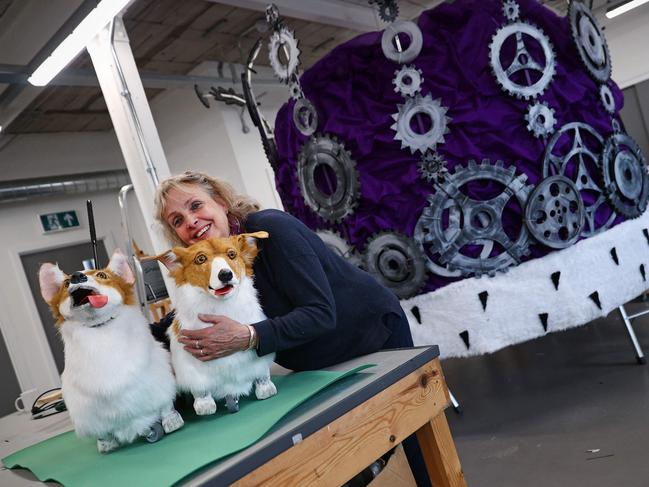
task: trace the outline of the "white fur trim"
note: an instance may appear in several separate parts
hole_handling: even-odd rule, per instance
[[[400,301],[409,321],[415,345],[438,344],[442,357],[461,357],[493,352],[510,345],[532,339],[546,334],[539,315],[547,312],[547,332],[557,331],[582,325],[608,313],[649,289],[649,238],[642,231],[649,228],[649,212],[645,212],[640,218],[624,222],[601,234],[581,241],[570,247],[524,263],[492,278],[468,278],[432,292]],[[558,270],[561,274],[557,291],[550,276]],[[485,311],[478,294],[485,291],[488,295]],[[413,306],[418,306],[422,324],[418,322],[412,311]],[[594,292],[598,293],[601,310],[589,296]],[[459,334],[468,330],[469,349]],[[611,257],[611,248],[616,248],[619,265]],[[644,264],[647,281],[643,280],[640,268]]]

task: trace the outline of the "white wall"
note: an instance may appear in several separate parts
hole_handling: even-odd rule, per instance
[[[20,259],[20,254],[80,243],[89,241],[86,213],[86,195],[73,196],[60,196],[33,200],[26,203],[13,203],[0,205],[0,266],[3,270],[3,277],[0,281],[0,327],[8,348],[21,389],[26,390],[35,388],[42,390],[59,385],[58,374]],[[116,192],[93,193],[92,200],[98,238],[103,239],[109,256],[117,246],[124,248],[125,240],[122,233],[120,216]],[[76,210],[81,225],[79,229],[45,235],[42,231],[38,215],[46,213],[71,210]],[[134,215],[134,226],[138,232],[136,239],[145,239],[142,229],[144,224],[142,215]]]

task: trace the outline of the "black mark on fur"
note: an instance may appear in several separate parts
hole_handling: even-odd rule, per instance
[[[597,290],[589,295],[589,297],[596,305],[600,310],[602,309],[600,300]]]
[[[489,296],[487,291],[483,291],[478,295],[482,305],[483,309],[483,311],[486,311],[488,296]]]
[[[616,265],[619,265],[619,261],[616,249],[614,246],[612,249],[611,247],[610,254],[611,256]]]
[[[465,344],[468,350],[470,347],[469,336],[469,332],[466,330],[458,334],[461,337]]]
[[[648,244],[649,244],[649,230],[645,228],[644,230],[643,228],[643,233],[646,239]]]
[[[643,281],[646,281],[646,273],[644,264],[640,264],[639,269],[642,276]]]
[[[418,307],[419,306],[414,306],[411,308],[411,312],[419,324],[422,324],[420,311]]]
[[[558,290],[561,273],[562,272],[558,271],[551,274],[551,278],[556,290]]]
[[[548,313],[542,313],[538,315],[545,331],[547,332],[548,322]]]

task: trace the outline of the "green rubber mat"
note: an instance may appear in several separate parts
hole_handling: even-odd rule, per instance
[[[177,431],[165,436],[157,443],[149,444],[141,440],[107,454],[98,454],[95,441],[77,438],[73,431],[64,433],[10,455],[2,460],[6,468],[24,468],[29,470],[41,481],[53,480],[67,486],[90,486],[94,487],[123,485],[156,486],[172,485],[200,468],[250,446],[257,441],[290,411],[327,386],[345,377],[372,366],[365,365],[346,372],[308,371],[273,377],[278,390],[278,395],[262,401],[244,398],[240,402],[240,412],[230,415],[220,403],[216,415],[200,417],[189,411],[183,411],[185,426]]]

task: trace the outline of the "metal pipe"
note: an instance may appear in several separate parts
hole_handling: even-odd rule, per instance
[[[151,178],[155,189],[159,185],[159,180],[155,166],[144,138],[143,130],[130,92],[126,80],[121,64],[119,61],[114,45],[115,23],[114,18],[110,24],[110,50],[120,81],[122,91],[121,94],[126,99],[129,110],[135,125],[135,132],[146,161],[146,171]]]

